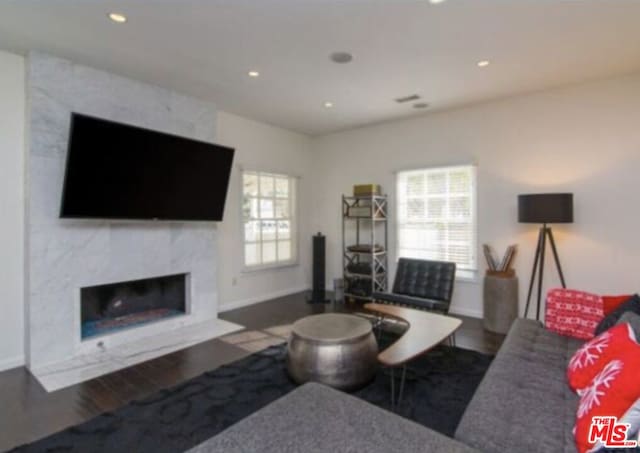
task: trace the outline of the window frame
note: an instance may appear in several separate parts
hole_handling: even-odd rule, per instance
[[[457,165],[449,165],[429,166],[403,169],[395,172],[396,209],[395,234],[396,262],[400,257],[400,234],[401,230],[400,201],[401,194],[398,189],[400,176],[404,173],[448,170],[449,171],[462,168],[471,170],[471,199],[470,203],[471,211],[472,234],[471,237],[472,269],[461,269],[456,262],[456,280],[476,283],[478,282],[479,268],[478,243],[478,173],[476,164],[459,164]]]
[[[299,222],[298,193],[299,178],[294,175],[279,171],[261,170],[250,168],[241,168],[239,181],[240,201],[239,205],[240,231],[242,239],[241,244],[242,263],[241,270],[242,273],[252,273],[267,270],[271,270],[296,266],[299,264],[299,245],[298,222]],[[244,216],[244,206],[245,200],[244,183],[245,173],[257,174],[258,178],[265,175],[274,177],[287,178],[289,181],[289,199],[290,218],[289,216],[290,226],[291,258],[285,261],[278,261],[253,265],[247,265],[246,260],[246,245],[250,243],[255,244],[259,244],[261,249],[263,244],[262,233],[259,241],[255,242],[246,240],[245,232],[246,224]],[[276,231],[276,238],[273,242],[275,243],[277,256],[278,239]],[[258,191],[257,200],[264,199]],[[275,203],[274,206],[274,220],[279,220],[275,218]],[[274,195],[273,200],[275,201],[277,197]],[[260,221],[263,219],[256,219]]]

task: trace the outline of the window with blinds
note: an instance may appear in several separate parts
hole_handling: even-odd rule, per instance
[[[252,269],[293,264],[297,261],[296,248],[296,214],[295,209],[296,187],[296,178],[287,175],[250,171],[244,171],[242,175],[243,189],[243,208],[244,260],[245,268]]]
[[[460,275],[470,276],[477,270],[476,241],[476,170],[474,166],[457,166],[404,171],[397,174],[397,219],[398,257],[405,257],[456,262]]]

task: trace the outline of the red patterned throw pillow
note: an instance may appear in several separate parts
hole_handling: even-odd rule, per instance
[[[570,388],[574,391],[578,392],[589,385],[593,379],[612,358],[629,346],[630,337],[635,341],[634,332],[630,332],[628,324],[619,324],[606,331],[582,345],[574,354],[570,360],[567,370],[567,380]]]
[[[594,330],[600,320],[604,317],[603,310],[603,302],[600,296],[581,291],[560,288],[550,290],[547,295],[545,314],[545,327],[549,330],[565,336],[588,340],[594,337]]]
[[[602,296],[603,304],[603,308],[604,316],[608,315],[612,312],[620,305],[624,302],[631,298],[634,295],[621,295],[619,296]]]
[[[580,400],[577,412],[576,425],[574,431],[576,446],[580,453],[593,452],[603,447],[602,439],[598,440],[596,433],[592,428],[593,418],[615,417],[618,424],[629,424],[626,432],[628,440],[637,439],[637,433],[640,426],[640,373],[640,346],[636,341],[632,330],[628,324],[619,325],[627,330],[626,334],[615,333],[619,343],[614,355],[613,349],[605,348],[609,352],[608,359],[586,387],[578,390]],[[606,428],[600,427],[600,438],[607,438]],[[612,329],[604,333],[611,333]]]

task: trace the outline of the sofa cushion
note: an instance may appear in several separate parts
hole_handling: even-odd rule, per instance
[[[617,322],[616,325],[621,324],[629,324],[633,331],[636,339],[640,340],[640,315],[630,311],[623,314]]]
[[[629,299],[634,296],[631,294],[627,295],[609,296],[602,296],[603,306],[603,312],[605,316],[606,316],[613,312],[616,308]]]
[[[615,325],[624,313],[630,311],[640,315],[640,297],[636,294],[620,305],[608,315],[602,319],[595,329],[595,335],[598,335]]]
[[[469,453],[477,451],[441,434],[349,395],[315,383],[308,383],[237,423],[221,433],[191,450],[190,453],[203,453],[220,452],[243,453],[256,452],[267,453],[364,452],[373,453],[404,452],[438,452]]]
[[[466,410],[455,434],[456,439],[486,452],[522,451],[531,452],[576,452],[572,431],[579,398],[567,387],[565,375],[568,361],[580,345],[581,341],[549,332],[534,320],[516,319],[506,339]]]

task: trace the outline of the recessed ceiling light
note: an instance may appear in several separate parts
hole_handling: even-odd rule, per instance
[[[327,108],[331,108],[333,107],[333,103],[328,101],[324,103],[324,107]]]
[[[248,74],[251,77],[255,77],[253,78],[259,77],[260,73],[258,71],[252,70],[253,71],[249,71]]]
[[[486,60],[482,60],[477,63],[478,68],[479,67],[485,67],[489,65],[490,63],[490,61]]]
[[[429,0],[430,3],[436,5],[434,4],[439,4],[444,2],[447,0]]]
[[[120,13],[109,13],[108,16],[113,22],[119,23],[123,23],[127,22],[127,17],[124,15]]]
[[[352,54],[342,51],[338,51],[331,54],[330,57],[331,60],[336,63],[342,64],[352,62],[353,58]]]

